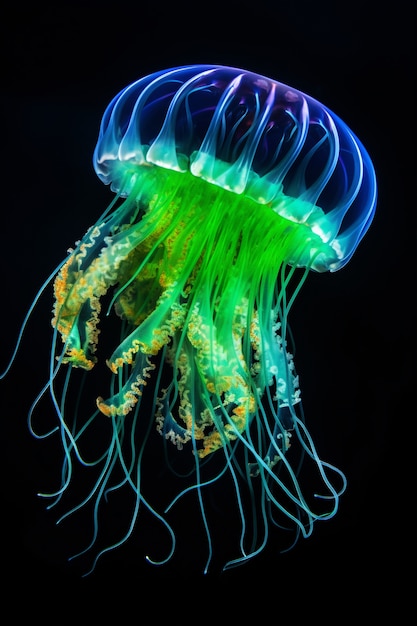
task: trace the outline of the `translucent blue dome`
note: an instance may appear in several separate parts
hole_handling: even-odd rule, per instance
[[[179,171],[190,171],[193,175],[237,194],[244,194],[290,220],[308,225],[314,233],[331,246],[332,256],[321,261],[312,269],[336,271],[347,263],[372,221],[376,203],[376,183],[373,165],[362,144],[342,120],[319,102],[294,88],[249,71],[230,67],[206,65],[194,65],[160,71],[140,79],[121,91],[111,102],[104,114],[94,157],[94,167],[100,179],[122,195],[128,195],[135,181],[134,169],[153,165]]]

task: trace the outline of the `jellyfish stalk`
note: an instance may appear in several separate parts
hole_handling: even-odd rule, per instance
[[[117,315],[127,323],[125,336],[106,363],[114,376],[114,393],[106,399],[97,397],[97,407],[105,417],[120,421],[133,410],[151,379],[155,369],[154,359],[163,349],[165,362],[172,373],[172,383],[161,389],[156,402],[155,420],[157,431],[181,451],[188,445],[197,457],[196,462],[238,440],[248,449],[250,476],[263,476],[283,490],[312,520],[315,516],[304,500],[294,472],[285,459],[294,429],[299,421],[296,411],[300,393],[292,356],[286,349],[285,328],[289,307],[286,290],[294,269],[286,269],[292,249],[304,257],[307,249],[319,254],[328,253],[328,246],[304,225],[292,222],[247,197],[212,187],[189,174],[147,168],[137,180],[129,196],[108,220],[90,229],[76,250],[72,252],[55,279],[56,300],[53,323],[64,341],[64,352],[59,361],[88,370],[95,365],[102,297],[112,288],[112,305]],[[335,500],[328,517],[336,511],[339,493],[331,486],[325,466],[305,442],[308,453],[316,462],[328,492]],[[287,488],[272,470],[281,460],[293,484]],[[253,421],[263,424],[267,435],[254,444]],[[127,479],[135,490],[140,492],[130,478],[133,467],[128,471],[125,466]],[[271,484],[268,498],[278,503]],[[291,515],[304,531],[306,523]]]

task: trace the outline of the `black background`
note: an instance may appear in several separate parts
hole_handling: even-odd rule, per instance
[[[336,519],[320,525],[310,539],[300,542],[292,552],[281,555],[271,547],[260,558],[236,571],[203,575],[192,550],[198,545],[198,530],[175,567],[153,568],[139,556],[133,559],[128,550],[103,558],[94,574],[86,579],[64,561],[66,534],[36,494],[54,461],[44,458],[44,448],[31,437],[26,427],[26,413],[47,372],[50,308],[47,297],[34,318],[15,366],[0,387],[2,429],[2,611],[11,610],[13,624],[27,614],[44,624],[106,624],[113,625],[216,622],[233,623],[246,617],[271,624],[298,625],[307,621],[373,623],[391,614],[399,624],[412,592],[409,564],[414,568],[415,552],[415,312],[415,115],[414,16],[408,2],[254,2],[226,0],[222,3],[189,3],[91,2],[7,7],[1,21],[2,69],[2,133],[1,360],[6,362],[24,314],[40,284],[110,201],[111,193],[96,179],[91,162],[101,116],[110,99],[127,84],[150,72],[187,63],[216,63],[247,68],[291,85],[319,99],[342,118],[362,140],[375,163],[380,198],[373,224],[349,265],[335,275],[310,275],[295,305],[292,318],[306,419],[323,455],[345,471],[349,484]]]

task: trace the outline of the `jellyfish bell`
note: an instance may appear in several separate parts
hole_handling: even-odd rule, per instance
[[[114,201],[60,265],[54,283],[55,298],[50,378],[44,389],[52,395],[65,455],[60,488],[46,496],[59,501],[71,483],[74,460],[100,469],[92,490],[62,517],[68,517],[93,502],[94,533],[82,555],[96,546],[99,514],[107,494],[124,488],[134,493],[135,505],[124,535],[100,550],[94,560],[130,538],[141,507],[149,510],[167,531],[172,545],[166,556],[149,561],[163,564],[173,557],[176,536],[168,520],[172,507],[193,493],[202,515],[208,553],[205,572],[213,556],[212,538],[204,497],[215,482],[229,477],[235,489],[240,528],[237,532],[238,553],[225,567],[240,565],[263,550],[278,513],[295,527],[296,535],[309,536],[316,521],[333,517],[347,480],[339,469],[320,459],[304,421],[299,383],[288,341],[288,313],[309,270],[335,272],[348,262],[372,221],[376,200],[375,174],[368,153],[342,120],[314,99],[286,85],[248,71],[224,66],[194,65],[156,72],[131,84],[112,100],[103,116],[93,161],[97,176],[116,193]],[[90,371],[96,365],[103,297],[111,298],[106,314],[114,313],[121,326],[108,360],[110,390],[96,399],[96,408],[83,422],[77,412],[68,416],[65,408],[74,368]],[[153,423],[171,452],[188,457],[192,470],[179,477],[178,493],[160,512],[143,486],[150,428]],[[83,442],[88,430],[102,420],[111,421],[112,435],[105,451],[92,463],[84,463]],[[323,492],[306,496],[298,477],[301,459],[315,470]],[[140,411],[144,395],[154,398],[152,411]],[[64,388],[59,392],[55,380],[68,365]],[[139,436],[140,419],[150,424]],[[220,466],[208,462],[214,456],[222,459]],[[249,493],[249,505],[243,505],[243,492]],[[121,468],[122,478],[114,476],[115,466]],[[287,452],[298,448],[297,461]],[[57,335],[62,338],[62,350],[57,349]],[[76,406],[84,406],[88,398],[82,397]],[[249,525],[247,515],[259,521]]]
[[[372,221],[376,203],[376,185],[373,165],[363,146],[342,120],[314,99],[288,86],[245,70],[218,66],[189,66],[153,74],[132,84],[114,98],[104,115],[94,156],[94,165],[100,180],[127,196],[132,180],[130,174],[125,182],[124,173],[135,165],[154,165],[173,170],[188,172],[213,184],[253,199],[256,203],[265,204],[284,218],[306,225],[335,251],[320,270],[335,271],[347,263]]]

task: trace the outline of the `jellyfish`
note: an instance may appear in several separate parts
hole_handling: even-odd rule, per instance
[[[347,482],[342,470],[321,459],[305,422],[288,318],[292,306],[309,272],[335,272],[347,264],[371,223],[377,202],[374,167],[363,145],[343,121],[322,104],[294,88],[250,71],[218,65],[192,65],[159,71],[135,81],[116,95],[104,112],[92,163],[100,180],[115,193],[111,203],[43,285],[33,304],[53,281],[54,299],[49,377],[29,411],[30,430],[37,438],[58,437],[63,451],[62,470],[56,491],[40,494],[55,506],[68,492],[77,466],[96,473],[83,496],[60,517],[59,522],[91,506],[91,537],[76,556],[92,554],[92,570],[101,556],[130,539],[140,525],[140,510],[146,510],[169,539],[166,554],[158,554],[158,546],[150,546],[148,561],[157,565],[169,562],[176,548],[176,531],[170,520],[171,511],[185,501],[200,509],[202,536],[207,552],[204,571],[208,571],[215,549],[206,496],[222,480],[231,484],[236,515],[236,554],[223,565],[228,569],[247,562],[265,549],[271,532],[292,531],[291,547],[299,537],[310,537],[316,522],[334,517]],[[108,545],[97,548],[102,511],[122,489],[132,494],[132,507],[122,533]],[[156,439],[164,449],[161,457],[177,488],[162,507],[144,487]],[[50,397],[56,424],[40,434],[34,426],[35,413],[44,395]],[[96,367],[101,367],[96,397],[86,394],[83,380]],[[314,476],[319,487],[312,494],[302,481],[303,475]],[[111,336],[105,336],[107,355],[99,351],[109,318],[113,323]],[[99,451],[89,457],[92,440]],[[156,489],[163,494],[165,482]]]

